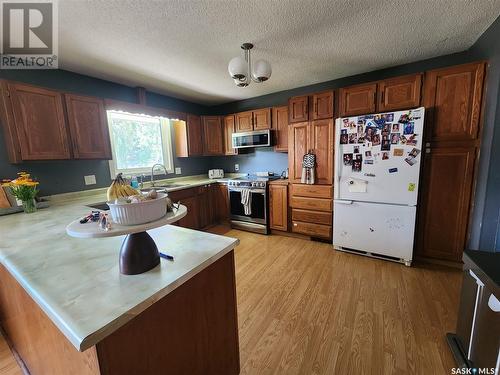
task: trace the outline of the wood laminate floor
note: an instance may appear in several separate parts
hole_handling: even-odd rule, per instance
[[[240,342],[241,374],[450,374],[454,363],[444,337],[446,332],[454,331],[461,279],[461,271],[445,267],[423,264],[409,268],[399,264],[334,251],[330,244],[274,235],[264,236],[215,226],[211,231],[239,238],[241,243],[236,250],[236,272]],[[20,373],[3,340],[0,337],[0,375]]]

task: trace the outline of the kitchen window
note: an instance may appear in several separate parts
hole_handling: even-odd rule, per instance
[[[170,126],[170,120],[163,117],[151,116],[143,114],[136,114],[119,111],[107,111],[108,121],[112,152],[112,159],[110,162],[110,169],[111,177],[114,178],[118,173],[122,173],[127,176],[135,175],[145,173],[151,173],[151,167],[155,164],[159,163],[164,165],[169,173],[173,173],[174,169],[172,151],[172,144]]]

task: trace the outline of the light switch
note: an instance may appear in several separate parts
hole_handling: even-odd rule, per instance
[[[182,167],[176,167],[175,170],[175,174],[181,175],[180,174],[182,173],[181,168]]]
[[[85,185],[95,185],[96,183],[96,179],[95,175],[86,175],[88,176],[84,176]]]

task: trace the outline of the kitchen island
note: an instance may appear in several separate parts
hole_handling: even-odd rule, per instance
[[[74,219],[86,214],[91,210],[84,205],[95,201],[95,197],[88,196],[76,202],[66,202],[32,214],[16,214],[0,218],[0,323],[10,342],[32,374],[149,374],[170,373],[235,374],[239,372],[239,361],[233,250],[239,241],[235,239],[191,230],[170,225],[149,231],[161,251],[174,256],[174,262],[162,259],[160,265],[146,273],[130,276],[120,274],[117,260],[122,237],[83,239],[69,237],[65,232],[66,225]]]

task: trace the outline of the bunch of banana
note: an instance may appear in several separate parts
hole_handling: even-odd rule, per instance
[[[136,195],[140,195],[140,192],[133,188],[126,182],[122,176],[122,173],[119,173],[113,181],[109,188],[107,190],[107,197],[108,201],[113,201],[118,198],[127,197]]]

